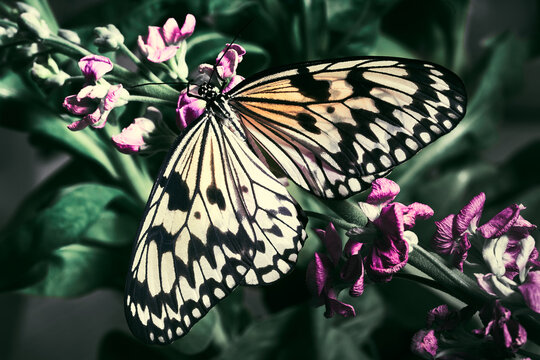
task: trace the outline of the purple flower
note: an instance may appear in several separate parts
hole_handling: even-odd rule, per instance
[[[423,330],[425,329],[419,331],[413,336],[411,346],[411,351],[415,354],[425,359],[433,359],[437,353],[438,349],[438,340],[433,329],[427,330]]]
[[[109,84],[105,82],[101,84],[92,86],[87,86],[80,91],[78,95],[71,95],[65,98],[63,105],[67,110],[76,115],[84,115],[82,119],[74,122],[68,126],[69,129],[75,131],[83,129],[89,125],[95,128],[101,128],[106,125],[107,116],[113,108],[125,105],[130,94],[123,88],[121,84],[109,86]]]
[[[84,75],[87,82],[95,82],[101,78],[105,74],[109,72],[113,69],[113,65],[112,61],[108,58],[104,56],[96,55],[89,55],[80,59],[78,64],[80,69]]]
[[[433,309],[428,312],[427,321],[427,327],[433,329],[437,331],[446,331],[451,330],[457,327],[460,321],[460,317],[459,312],[452,310],[451,311],[445,303]]]
[[[436,233],[432,241],[432,246],[437,253],[452,256],[452,264],[461,271],[463,271],[463,264],[467,257],[468,251],[471,246],[469,236],[475,232],[478,226],[478,221],[481,216],[485,200],[485,194],[481,193],[476,196],[456,215],[452,214],[440,221],[435,222],[437,229]]]
[[[206,103],[205,101],[190,95],[187,92],[187,88],[181,92],[178,101],[176,111],[177,116],[176,118],[176,122],[179,129],[184,129],[194,120],[201,116],[205,109]]]
[[[526,304],[529,308],[537,313],[540,313],[540,271],[530,271],[527,276],[525,282],[518,286],[519,290],[522,294]]]
[[[115,135],[111,138],[115,147],[122,153],[131,154],[145,150],[148,146],[146,143],[145,138],[149,136],[156,128],[156,123],[162,120],[162,116],[159,110],[153,107],[149,107],[144,117],[136,118],[132,124],[122,130],[120,134]]]
[[[160,63],[168,60],[172,58],[180,47],[182,41],[191,36],[194,31],[196,23],[195,17],[191,14],[187,14],[184,23],[180,29],[179,25],[174,18],[169,18],[162,28],[154,26],[149,26],[146,41],[140,36],[138,38],[138,45],[140,50],[150,62]]]
[[[427,219],[433,215],[433,211],[429,206],[419,203],[414,203],[408,206],[398,203],[391,203],[399,192],[399,186],[394,182],[384,178],[373,181],[372,191],[368,197],[366,203],[358,203],[366,215],[379,231],[380,235],[373,242],[369,253],[364,260],[370,278],[375,281],[385,282],[391,280],[392,275],[404,267],[408,260],[408,253],[418,241],[416,235],[409,230],[414,226],[416,218]]]
[[[493,304],[484,307],[480,312],[480,317],[485,327],[482,329],[473,330],[475,334],[491,338],[495,343],[500,348],[515,352],[527,341],[527,335],[526,331],[520,323],[511,318],[511,314],[510,310],[502,306],[499,300],[495,300]]]
[[[181,93],[178,102],[176,112],[177,116],[176,121],[179,129],[184,129],[193,121],[197,119],[204,111],[206,106],[206,102],[196,97],[198,94],[199,85],[206,83],[210,83],[214,85],[219,89],[223,88],[223,93],[226,93],[239,83],[245,79],[242,76],[236,75],[236,69],[246,52],[242,46],[235,44],[231,45],[227,50],[228,45],[221,51],[216,60],[216,67],[209,64],[201,64],[198,68],[198,74],[195,80],[195,86],[191,86],[188,93],[186,88]],[[215,70],[218,74],[213,74]]]
[[[306,281],[308,288],[317,300],[317,305],[324,304],[326,308],[325,315],[328,318],[333,316],[337,313],[345,317],[355,316],[355,309],[350,305],[339,301],[333,288],[333,283],[332,274],[338,266],[342,252],[342,245],[340,237],[331,222],[324,231],[317,228],[316,232],[321,239],[329,255],[316,252],[313,260],[309,263],[306,274]]]

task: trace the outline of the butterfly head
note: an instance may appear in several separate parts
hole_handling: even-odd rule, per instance
[[[220,94],[219,89],[207,82],[199,86],[198,91],[198,95],[205,99],[207,101],[212,101]]]

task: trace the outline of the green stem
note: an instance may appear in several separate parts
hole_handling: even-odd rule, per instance
[[[350,200],[321,199],[321,202],[324,204],[345,220],[345,221],[355,225],[355,226],[362,227],[366,226],[368,221],[366,216],[361,210],[357,204]]]
[[[52,35],[48,38],[42,40],[44,45],[49,46],[53,48],[59,52],[69,56],[77,58],[83,57],[92,54],[88,50],[74,43],[68,41],[56,35]]]
[[[112,161],[120,174],[122,178],[121,181],[129,185],[134,194],[143,205],[148,201],[148,196],[153,185],[152,180],[146,172],[137,165],[133,156],[120,153],[111,147],[112,155]],[[104,128],[104,134],[110,138],[111,136],[120,132],[119,126],[108,123]]]
[[[341,218],[319,213],[311,211],[304,211],[304,212],[308,217],[315,218],[326,221],[327,222],[331,222],[336,226],[340,227],[346,230],[349,230],[357,226],[353,224],[346,221]]]
[[[441,291],[450,295],[452,295],[453,294],[449,294],[448,289],[445,288],[440,284],[432,279],[422,276],[412,274],[402,271],[395,274],[394,277],[399,278],[401,278],[419,283],[427,286],[427,287],[436,289]]]
[[[479,305],[491,300],[491,296],[480,290],[473,280],[457,270],[448,268],[439,257],[434,255],[417,245],[409,255],[409,264],[417,268],[434,279],[438,282],[452,294],[468,304],[475,304]]]
[[[129,97],[129,101],[136,101],[145,103],[149,103],[153,105],[159,104],[175,106],[177,102],[159,98],[149,96],[135,95],[130,95]]]

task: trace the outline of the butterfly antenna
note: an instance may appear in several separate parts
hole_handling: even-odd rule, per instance
[[[217,67],[227,52],[235,42],[239,35],[244,32],[247,27],[253,22],[253,19],[249,21],[236,33],[231,42],[227,45],[222,54],[216,61],[216,62],[213,67],[213,70],[210,77],[209,81],[210,83],[214,74],[222,80],[218,73],[217,72]]]
[[[149,83],[144,83],[135,85],[130,87],[128,87],[128,89],[132,89],[143,86],[152,85],[189,85],[189,83],[187,82],[147,82]]]

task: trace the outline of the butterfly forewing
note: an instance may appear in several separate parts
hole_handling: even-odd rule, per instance
[[[265,72],[245,81],[232,90],[230,104],[239,114],[247,130],[258,145],[282,167],[289,177],[299,185],[319,196],[330,198],[350,196],[367,188],[373,179],[386,175],[392,168],[408,159],[424,147],[452,129],[464,117],[466,97],[464,86],[455,74],[437,65],[413,60],[377,57],[373,58],[354,58],[335,61],[321,61],[289,66],[279,71]]]
[[[182,336],[221,299],[242,282],[255,284],[274,281],[290,271],[305,237],[303,219],[295,203],[279,180],[269,171],[242,140],[207,113],[176,142],[153,188],[135,246],[126,293],[126,313],[130,327],[137,337],[149,343],[168,343]]]

